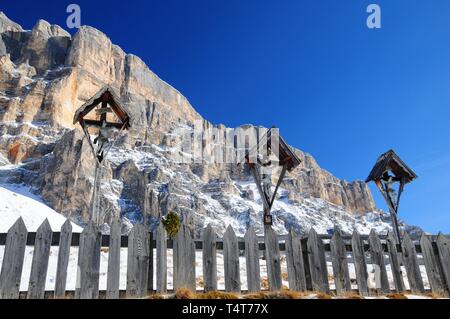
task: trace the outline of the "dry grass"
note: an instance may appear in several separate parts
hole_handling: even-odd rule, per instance
[[[349,291],[347,292],[343,292],[338,294],[337,296],[341,298],[348,299],[363,299],[361,295],[358,293],[353,291]]]
[[[332,296],[329,294],[322,292],[313,292],[316,296],[317,299],[332,299]]]
[[[180,288],[176,290],[174,297],[176,299],[196,299],[196,294],[189,289],[187,288]]]
[[[237,299],[240,297],[236,294],[227,292],[215,291],[211,291],[209,292],[196,294],[196,298],[199,299]]]
[[[252,293],[247,294],[242,296],[245,299],[300,299],[306,295],[304,292],[299,292],[287,290],[282,290],[280,291],[263,291]]]
[[[108,253],[109,251],[109,247],[101,247],[101,252]]]
[[[288,273],[286,272],[282,272],[281,277],[283,278],[281,279],[287,281],[288,279]]]
[[[408,299],[404,294],[398,293],[390,293],[392,294],[387,294],[386,297],[390,299]]]
[[[424,296],[434,299],[448,298],[448,295],[444,294],[446,293],[440,292],[428,292],[424,294]]]

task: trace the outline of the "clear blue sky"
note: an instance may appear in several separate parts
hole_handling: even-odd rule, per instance
[[[429,231],[450,232],[450,0],[321,0],[263,1],[259,0],[109,1],[76,1],[82,8],[81,23],[96,27],[104,32],[127,52],[137,54],[162,78],[181,91],[204,117],[212,122],[235,126],[246,123],[278,126],[288,143],[312,154],[323,168],[346,180],[365,179],[379,154],[392,148],[418,173],[419,179],[407,186],[400,207],[400,217]],[[74,1],[2,1],[0,10],[29,30],[39,18],[65,27],[66,5]],[[382,11],[382,29],[370,31],[366,26],[366,6],[371,3],[380,4]],[[371,187],[380,208],[386,207],[375,189]]]

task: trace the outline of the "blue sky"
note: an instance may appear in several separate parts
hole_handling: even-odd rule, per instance
[[[246,123],[276,125],[289,143],[313,155],[321,166],[340,178],[348,180],[365,179],[379,154],[393,147],[420,177],[407,186],[399,209],[400,217],[431,232],[450,231],[450,0],[360,0],[348,1],[320,0],[264,1],[258,0],[110,1],[3,1],[0,7],[10,18],[30,30],[39,17],[65,27],[67,4],[75,2],[80,5],[82,23],[96,27],[104,32],[127,52],[140,56],[154,72],[179,90],[188,98],[199,113],[212,122],[235,126]],[[379,4],[382,11],[382,29],[371,30],[366,27],[366,6],[371,3]],[[386,208],[375,188],[371,186],[378,208]]]

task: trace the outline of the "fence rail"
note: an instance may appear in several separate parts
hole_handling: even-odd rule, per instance
[[[5,246],[0,278],[0,298],[22,298],[24,294],[20,289],[26,245],[34,247],[27,298],[65,297],[70,247],[79,247],[76,287],[73,297],[83,299],[99,298],[100,253],[103,247],[108,247],[107,289],[101,294],[111,299],[123,297],[124,293],[119,290],[120,264],[120,248],[128,248],[125,297],[142,297],[152,292],[164,293],[168,291],[167,282],[167,249],[173,249],[173,289],[185,287],[195,290],[197,286],[196,261],[196,251],[202,251],[204,291],[218,290],[217,254],[220,250],[223,255],[225,291],[243,293],[240,264],[240,256],[244,256],[246,267],[245,275],[248,293],[261,291],[261,255],[264,255],[269,290],[279,290],[283,288],[281,252],[286,256],[288,289],[299,291],[312,290],[328,293],[332,290],[339,293],[355,290],[351,279],[349,265],[353,265],[356,289],[363,296],[382,293],[406,291],[405,280],[412,293],[425,293],[425,281],[430,291],[445,296],[449,296],[450,278],[450,240],[442,234],[430,236],[423,234],[418,242],[413,242],[407,234],[398,244],[392,234],[380,235],[373,231],[367,236],[355,232],[350,236],[343,235],[337,227],[332,235],[318,235],[313,228],[304,238],[293,232],[282,236],[276,235],[271,228],[266,228],[264,237],[257,237],[253,228],[249,228],[243,238],[238,238],[232,227],[228,227],[223,237],[219,239],[211,225],[205,228],[201,239],[193,239],[190,231],[184,224],[174,239],[168,239],[162,224],[154,233],[150,233],[141,225],[135,225],[128,236],[121,236],[119,221],[112,222],[110,235],[102,235],[94,223],[89,223],[81,233],[72,233],[71,223],[67,220],[59,232],[53,232],[46,220],[36,232],[28,232],[23,221],[20,217],[6,234],[0,234],[0,246]],[[51,246],[59,246],[55,285],[55,290],[51,293],[44,291]],[[368,265],[374,269],[376,286],[371,288],[368,282]],[[427,271],[424,275],[421,271],[421,266]],[[388,273],[393,280],[390,285]],[[153,256],[154,249],[156,253],[155,263]],[[156,272],[156,282],[152,281]]]

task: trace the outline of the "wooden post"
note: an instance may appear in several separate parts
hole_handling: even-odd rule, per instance
[[[441,266],[440,269],[442,269],[443,278],[445,282],[447,292],[450,292],[450,244],[448,240],[443,234],[439,233],[436,240],[436,244],[438,252],[439,260]]]
[[[392,275],[394,280],[395,288],[396,292],[400,293],[405,291],[405,289],[402,272],[401,265],[397,248],[397,240],[394,234],[389,230],[386,242],[390,257]]]
[[[136,224],[131,231],[128,237],[128,250],[127,273],[127,286],[126,291],[127,297],[143,297],[147,294],[149,261],[150,251],[149,253],[150,242],[149,233],[144,225],[140,224]]]
[[[0,299],[18,299],[19,295],[20,283],[24,259],[27,236],[27,230],[22,218],[20,217],[10,229],[7,234],[2,266],[0,274]]]
[[[330,293],[329,285],[328,280],[327,267],[325,257],[324,247],[322,241],[318,236],[314,229],[312,227],[309,233],[307,244],[312,284],[313,290],[321,292]]]
[[[223,241],[224,267],[225,275],[225,290],[229,292],[235,292],[240,293],[241,291],[240,277],[239,260],[239,251],[237,238],[233,229],[230,224],[224,234]]]
[[[281,290],[282,286],[281,270],[280,253],[279,248],[278,237],[275,233],[271,226],[267,225],[265,227],[265,232],[264,236],[265,240],[265,248],[267,269],[267,273],[269,285],[269,290],[274,291]]]
[[[364,248],[363,244],[357,231],[355,230],[352,236],[352,250],[357,281],[359,293],[363,296],[369,296],[368,281],[368,275],[365,255]]]
[[[160,222],[157,229],[156,236],[156,254],[157,258],[156,263],[156,269],[157,291],[159,293],[167,293],[167,233],[165,228],[162,222]]]
[[[248,228],[244,237],[245,243],[246,270],[247,274],[247,283],[249,292],[256,292],[260,291],[260,272],[259,253],[258,240],[256,234],[252,225]]]
[[[203,233],[203,266],[204,288],[205,292],[217,290],[217,271],[216,248],[216,234],[210,223],[204,230]]]
[[[411,292],[416,293],[424,293],[424,288],[423,281],[421,275],[421,273],[417,259],[416,249],[414,244],[406,231],[402,241],[402,248],[404,260]]]
[[[289,232],[288,236],[286,240],[286,255],[288,275],[289,287],[290,290],[299,291],[306,291],[306,282],[304,265],[303,261],[303,257],[302,246],[300,237],[291,228]]]
[[[69,219],[67,219],[61,228],[59,246],[58,255],[56,276],[55,285],[54,298],[64,298],[65,296],[67,277],[67,271],[70,253],[71,242],[72,238],[72,225]]]
[[[432,244],[428,236],[422,233],[420,241],[420,244],[427,274],[428,279],[431,287],[431,290],[437,294],[446,296],[447,294],[445,290],[445,284],[441,274],[438,262],[438,258],[435,254]]]
[[[351,284],[349,274],[345,244],[342,238],[341,231],[335,226],[333,235],[330,242],[330,247],[334,277],[336,292],[339,293],[351,291]]]
[[[109,244],[108,263],[107,286],[106,299],[119,299],[119,289],[120,267],[121,238],[121,224],[118,219],[114,219],[110,227],[110,239]]]
[[[38,229],[36,235],[30,277],[27,296],[28,299],[43,299],[45,291],[45,284],[47,273],[49,258],[51,244],[52,238],[52,230],[50,225],[47,219],[45,219]]]
[[[381,293],[386,294],[390,292],[390,290],[385,263],[385,259],[383,249],[379,238],[374,229],[372,229],[369,235],[369,240],[371,259],[373,266],[375,270],[376,283],[377,287]]]
[[[101,233],[93,221],[90,221],[83,231],[80,236],[78,263],[77,280],[75,298],[80,299],[98,299],[99,295],[99,274],[100,260],[101,238]]]
[[[195,244],[189,230],[184,223],[180,228],[180,229],[173,242],[173,258],[174,262],[173,279],[174,290],[181,288],[187,288],[195,292],[196,290],[195,265]]]

